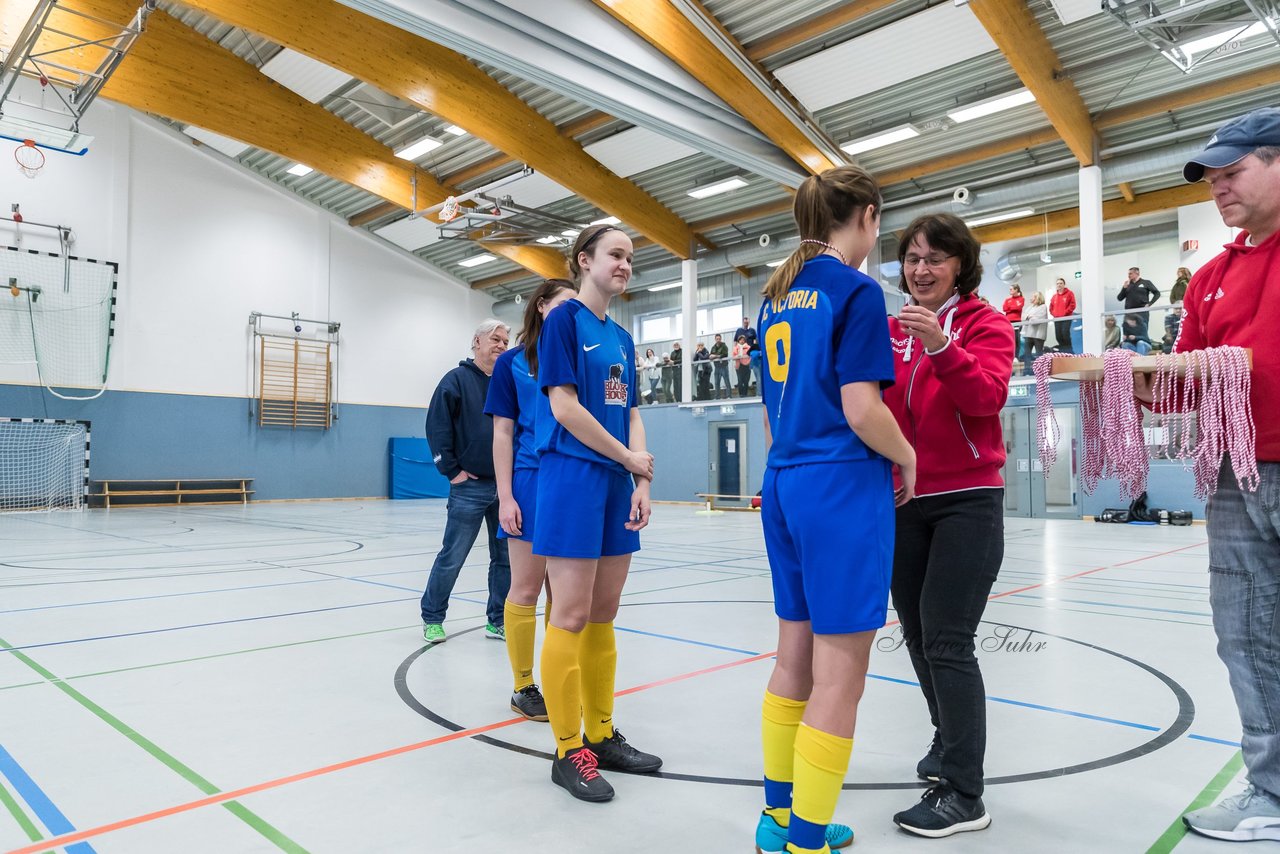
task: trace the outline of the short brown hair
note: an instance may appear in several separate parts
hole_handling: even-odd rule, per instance
[[[917,235],[922,235],[931,248],[940,250],[960,259],[960,266],[955,285],[958,294],[965,295],[976,291],[982,279],[983,270],[980,260],[980,244],[965,222],[955,215],[945,213],[922,215],[911,222],[900,238],[898,250],[898,260],[901,265],[910,245]],[[902,292],[909,293],[904,267],[900,275],[899,287]]]

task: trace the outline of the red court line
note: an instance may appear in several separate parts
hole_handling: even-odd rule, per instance
[[[7,854],[36,854],[109,833],[200,808],[239,799],[253,794],[430,747],[478,735],[524,722],[526,718],[518,717],[453,732],[429,740],[421,741],[199,799],[156,811],[52,838],[22,848],[10,850]],[[618,691],[615,696],[620,697],[764,660],[775,656],[776,650],[750,656],[688,673],[676,675]],[[1104,566],[989,596],[989,601],[1017,593],[1053,585],[1108,569],[1137,563],[1205,545],[1202,542],[1112,565]],[[886,626],[894,625],[899,621],[891,621]]]

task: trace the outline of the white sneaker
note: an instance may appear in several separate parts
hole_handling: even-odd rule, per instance
[[[1250,783],[1242,793],[1225,798],[1215,805],[1187,813],[1183,817],[1184,822],[1190,830],[1208,837],[1231,841],[1280,840],[1280,802]]]

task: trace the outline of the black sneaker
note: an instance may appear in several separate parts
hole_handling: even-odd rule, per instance
[[[941,775],[942,758],[944,753],[939,731],[935,730],[932,742],[927,753],[917,764],[917,775],[922,779],[937,783]]]
[[[553,759],[551,776],[553,782],[569,791],[574,797],[584,801],[599,802],[611,800],[614,795],[614,789],[598,772],[597,757],[589,748],[583,747],[569,751],[565,756]]]
[[[629,773],[649,773],[657,771],[662,765],[662,761],[659,757],[642,752],[631,746],[616,728],[612,736],[598,743],[593,743],[585,739],[583,743],[597,755],[600,767]]]
[[[512,710],[520,714],[528,720],[545,722],[549,720],[544,698],[536,684],[532,684],[514,692],[511,696],[510,706]]]
[[[948,783],[944,782],[929,788],[918,803],[909,809],[895,814],[892,820],[902,829],[914,834],[931,838],[943,838],[959,832],[982,830],[989,826],[991,820],[983,805],[981,798],[972,798],[955,791]]]

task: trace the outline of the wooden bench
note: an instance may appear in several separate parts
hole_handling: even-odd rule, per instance
[[[736,511],[759,512],[759,508],[751,507],[751,499],[756,496],[706,493],[695,493],[695,496],[705,500],[707,511]],[[746,502],[746,506],[729,506],[716,504],[717,499],[724,500],[738,500]]]
[[[90,495],[91,505],[109,508],[115,507],[147,507],[225,504],[246,504],[254,491],[250,488],[254,478],[234,478],[160,478],[137,480],[123,480],[113,479],[94,482]]]

